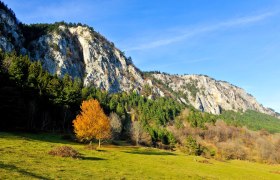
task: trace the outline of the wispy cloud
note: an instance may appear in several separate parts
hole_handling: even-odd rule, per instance
[[[208,61],[214,59],[212,58],[200,58],[196,59],[192,59],[183,61],[176,61],[172,63],[154,64],[149,65],[144,68],[147,69],[154,70],[155,67],[159,69],[169,68],[171,67],[178,66],[178,65],[182,66],[190,64],[194,64],[203,62]]]
[[[202,26],[195,28],[191,29],[187,29],[182,32],[181,33],[171,37],[154,40],[152,40],[148,42],[143,43],[133,47],[127,48],[126,51],[129,51],[142,50],[154,48],[167,45],[181,41],[201,34],[216,31],[223,30],[229,28],[239,27],[239,26],[252,24],[266,19],[270,17],[274,16],[280,12],[276,11],[274,12],[267,12],[260,14],[255,15],[253,16],[249,16],[241,17],[221,22],[211,25]]]

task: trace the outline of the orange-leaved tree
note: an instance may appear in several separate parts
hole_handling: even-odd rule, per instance
[[[94,99],[90,99],[82,102],[80,115],[79,113],[74,121],[73,119],[73,121],[74,131],[76,135],[77,138],[81,141],[90,141],[90,142],[94,139],[98,139],[99,143],[99,148],[101,144],[101,140],[110,138],[111,136],[111,131],[110,122],[108,118],[105,114],[98,101]]]

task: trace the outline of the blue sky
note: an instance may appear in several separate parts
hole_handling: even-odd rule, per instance
[[[279,0],[236,0],[232,1],[218,0],[187,0],[183,1],[161,0],[75,0],[31,0],[27,1],[17,0],[3,0],[9,7],[13,9],[19,20],[25,23],[35,23],[42,22],[51,23],[56,21],[77,22],[88,24],[106,37],[133,59],[134,63],[142,70],[157,70],[174,74],[205,74],[220,80],[224,80],[241,87],[256,97],[259,102],[280,112],[280,4]]]

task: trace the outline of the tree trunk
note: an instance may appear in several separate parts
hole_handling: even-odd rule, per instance
[[[140,145],[139,144],[139,142],[138,144],[139,140],[137,136],[136,138],[136,146]]]
[[[68,106],[67,105],[63,107],[64,113],[63,126],[63,132],[65,132],[66,116],[67,117]]]
[[[101,140],[99,138],[99,149],[101,146]]]

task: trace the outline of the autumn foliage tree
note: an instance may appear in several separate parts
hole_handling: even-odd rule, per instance
[[[110,122],[108,118],[105,114],[98,101],[94,99],[90,99],[90,100],[83,101],[81,107],[81,111],[80,113],[73,122],[74,130],[75,133],[77,138],[81,141],[90,141],[90,143],[93,139],[97,139],[99,142],[99,146],[100,148],[101,140],[110,138],[111,136],[111,131]]]

